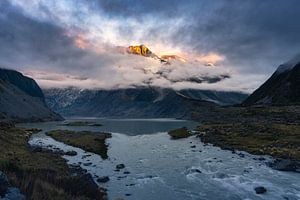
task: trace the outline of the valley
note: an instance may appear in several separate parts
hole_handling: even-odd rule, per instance
[[[300,0],[218,0],[214,1],[196,0],[175,1],[171,0],[110,0],[0,0],[0,200],[300,200],[300,22]]]
[[[0,170],[6,174],[10,188],[17,187],[16,191],[5,195],[24,195],[33,199],[143,199],[166,198],[171,195],[176,199],[223,199],[225,194],[227,199],[239,199],[249,197],[257,199],[297,199],[300,194],[299,182],[300,156],[299,142],[300,126],[300,106],[296,103],[286,103],[291,96],[285,95],[279,106],[278,97],[274,97],[275,101],[253,100],[262,89],[260,88],[250,96],[236,92],[193,90],[183,90],[177,91],[170,89],[145,87],[115,90],[82,90],[74,88],[44,90],[45,94],[34,83],[34,89],[19,83],[25,80],[33,81],[13,71],[2,70],[2,84],[4,88],[0,100],[3,117],[1,128],[1,142],[4,153],[0,160]],[[27,105],[36,107],[34,109],[14,101],[21,109],[14,110],[9,108],[9,100],[17,93],[21,94]],[[216,188],[225,193],[220,196],[211,196]],[[198,187],[202,187],[202,192],[198,192]],[[60,116],[67,116],[67,121]],[[262,87],[269,84],[270,79]],[[73,181],[79,182],[74,186]],[[29,91],[39,91],[34,93]]]

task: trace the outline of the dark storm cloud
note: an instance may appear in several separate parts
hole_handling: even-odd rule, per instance
[[[109,1],[99,0],[99,7],[109,15],[122,18],[131,17],[138,19],[142,19],[146,16],[150,16],[164,20],[164,18],[181,17],[187,20],[187,25],[171,35],[172,37],[166,39],[175,43],[186,45],[201,53],[216,51],[226,56],[230,62],[229,65],[235,65],[238,70],[248,72],[272,73],[275,67],[297,54],[300,48],[300,23],[297,22],[300,17],[300,1],[296,0],[239,0],[191,1],[187,0],[183,1],[164,0],[142,1],[125,0]],[[164,33],[161,29],[153,29],[148,32],[148,37],[156,37]],[[169,23],[164,26],[169,26]]]
[[[300,2],[295,0],[282,1],[278,0],[254,1],[227,1],[221,6],[200,26],[195,25],[191,30],[193,40],[198,41],[197,49],[213,49],[225,55],[230,62],[238,66],[243,71],[267,73],[272,72],[277,65],[289,59],[298,53],[300,48],[300,24],[295,21],[300,18]],[[201,14],[194,21],[201,21]]]
[[[37,21],[25,16],[18,8],[11,6],[8,2],[2,1],[0,4],[0,56],[0,63],[5,66],[10,67],[17,67],[25,65],[31,65],[35,63],[39,65],[47,65],[50,63],[60,62],[62,59],[65,60],[71,59],[75,57],[80,57],[84,55],[84,52],[80,51],[73,47],[72,40],[64,35],[64,31],[59,27],[49,23],[41,22]]]
[[[173,87],[175,83],[171,80],[180,80],[180,87],[191,87],[190,83],[194,83],[193,87],[200,87],[253,90],[267,78],[279,64],[288,60],[299,52],[300,42],[300,25],[297,21],[300,17],[300,0],[216,0],[212,1],[200,0],[146,0],[120,0],[108,1],[100,0],[88,1],[82,0],[66,1],[62,0],[58,1],[38,0],[34,1],[13,0],[0,2],[0,64],[12,68],[18,68],[24,71],[29,69],[43,71],[52,70],[53,74],[31,73],[43,80],[66,80],[71,84],[77,80],[85,81],[86,87],[90,84],[111,87],[115,85],[137,85],[148,80],[154,84]],[[151,44],[150,49],[154,48],[160,51],[178,49],[183,53],[195,54],[193,58],[207,58],[211,57],[218,58],[221,64],[215,67],[213,62],[206,61],[211,68],[200,66],[194,63],[173,65],[169,67],[173,69],[163,77],[158,77],[154,69],[159,68],[168,71],[168,66],[162,66],[146,59],[129,56],[115,55],[115,53],[101,52],[108,46],[125,46],[142,43]],[[203,77],[207,77],[214,81],[202,81]],[[228,77],[213,79],[228,73]]]
[[[157,1],[158,0],[150,1],[144,1],[128,0],[122,1],[124,0],[116,0],[112,1],[106,0],[98,0],[98,7],[99,9],[104,11],[110,15],[112,16],[133,17],[137,18],[141,18],[145,15],[151,14],[155,15],[159,15],[168,17],[176,15],[178,11],[180,6],[184,5],[184,1],[177,0],[173,0]],[[190,1],[185,1],[186,4]]]

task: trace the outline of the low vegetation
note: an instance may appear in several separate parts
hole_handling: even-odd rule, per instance
[[[87,121],[73,121],[69,122],[66,122],[61,125],[68,126],[101,126],[103,125],[98,123]]]
[[[172,138],[173,139],[177,139],[186,138],[190,136],[191,136],[191,135],[187,128],[185,127],[183,127],[181,128],[169,131],[168,133]]]
[[[0,171],[3,171],[8,177],[11,184],[16,187],[20,188],[21,192],[26,195],[28,199],[36,200],[69,199],[106,199],[105,192],[96,185],[89,176],[78,169],[77,170],[69,168],[64,159],[57,155],[45,152],[33,152],[28,146],[27,142],[31,134],[39,130],[26,130],[18,128],[0,126]]]
[[[73,146],[83,149],[87,151],[95,153],[99,155],[104,159],[108,159],[107,152],[107,148],[106,139],[111,137],[111,134],[107,133],[101,133],[86,131],[81,131],[79,132],[67,130],[52,130],[54,131],[47,132],[47,134],[57,140],[67,144]]]
[[[255,154],[261,154],[270,155],[276,158],[285,158],[297,160],[300,160],[300,107],[294,106],[288,107],[255,107],[241,108],[237,107],[231,108],[222,108],[223,113],[218,116],[215,120],[208,118],[198,127],[202,141],[207,143],[211,143],[226,149],[236,149],[246,151]]]

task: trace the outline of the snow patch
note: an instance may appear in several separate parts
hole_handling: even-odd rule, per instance
[[[287,62],[279,66],[277,70],[276,69],[276,73],[283,73],[283,72],[292,70],[296,65],[300,63],[300,54],[298,54],[298,55],[294,57],[294,58]]]

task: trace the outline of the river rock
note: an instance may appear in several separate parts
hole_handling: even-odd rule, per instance
[[[83,154],[82,159],[84,159],[88,157],[93,156],[89,154],[86,155],[84,155]]]
[[[24,195],[22,194],[21,193],[19,189],[14,187],[10,187],[12,188],[9,188],[6,195],[0,200],[24,200],[26,199]]]
[[[123,164],[118,164],[117,166],[116,164],[116,169],[124,169],[125,167],[125,165]]]
[[[75,151],[69,151],[65,153],[65,155],[70,156],[76,156],[77,154],[77,152]]]
[[[7,192],[9,185],[7,177],[4,173],[0,171],[0,196],[3,196],[1,197],[5,196],[5,195]]]
[[[276,170],[283,171],[291,171],[300,172],[300,163],[299,161],[295,161],[288,159],[276,159],[274,162],[270,163],[269,164],[270,167]]]
[[[93,164],[90,162],[88,163],[84,163],[83,165],[85,166],[89,166]]]
[[[202,173],[201,170],[197,169],[192,169],[191,168],[190,173]]]
[[[267,192],[266,188],[261,186],[260,186],[258,187],[257,187],[254,189],[257,195],[258,194],[263,194]]]
[[[108,176],[102,176],[104,177],[99,177],[97,180],[97,182],[101,183],[105,183],[109,181],[110,180]]]

